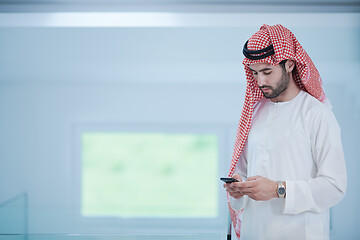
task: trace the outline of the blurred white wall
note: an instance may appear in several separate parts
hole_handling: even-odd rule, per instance
[[[74,178],[73,166],[74,156],[74,127],[81,123],[152,124],[210,124],[228,126],[233,140],[241,111],[244,94],[245,81],[242,64],[242,48],[245,41],[258,30],[262,23],[280,23],[292,30],[312,58],[321,73],[326,91],[333,105],[333,110],[341,127],[348,174],[348,190],[345,197],[332,211],[332,239],[359,239],[360,227],[357,218],[360,214],[357,202],[360,197],[360,189],[357,184],[360,162],[357,154],[360,116],[359,78],[360,60],[360,14],[328,14],[324,13],[262,14],[202,14],[194,15],[178,14],[176,20],[167,26],[161,21],[151,26],[146,25],[146,20],[134,27],[112,25],[110,21],[98,27],[91,27],[89,21],[79,25],[67,19],[67,25],[60,20],[49,25],[47,21],[31,22],[17,18],[7,21],[4,15],[0,16],[0,197],[0,203],[22,192],[28,192],[29,216],[29,233],[65,233],[81,231],[77,226],[68,224],[75,207],[71,191]],[[226,156],[230,157],[233,142],[229,141]]]

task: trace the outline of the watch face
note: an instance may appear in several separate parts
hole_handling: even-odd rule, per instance
[[[278,194],[282,195],[283,194],[285,193],[285,188],[282,187],[278,189]]]

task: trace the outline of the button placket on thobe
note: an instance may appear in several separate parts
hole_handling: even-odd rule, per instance
[[[268,167],[270,159],[269,158],[269,149],[271,138],[271,130],[273,126],[274,122],[275,119],[278,113],[279,108],[279,104],[273,103],[271,107],[268,115],[266,121],[264,134],[260,145],[259,154],[259,158],[257,162],[257,175],[264,176],[268,176]]]

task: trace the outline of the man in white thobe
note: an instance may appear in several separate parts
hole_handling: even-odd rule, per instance
[[[277,64],[272,64],[265,61],[258,61],[259,53],[254,48],[255,58],[247,66],[264,97],[255,103],[253,107],[251,126],[245,144],[237,161],[232,177],[240,181],[223,184],[229,194],[230,205],[233,211],[237,212],[241,211],[241,239],[262,240],[281,239],[318,240],[329,239],[329,209],[341,200],[346,191],[347,177],[339,126],[327,100],[323,103],[311,95],[295,81],[293,72],[296,71],[297,61],[292,59],[286,59]]]

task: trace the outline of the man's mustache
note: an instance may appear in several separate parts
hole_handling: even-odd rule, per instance
[[[272,90],[274,89],[270,86],[264,85],[263,86],[259,86],[260,89],[267,88],[271,89]]]

